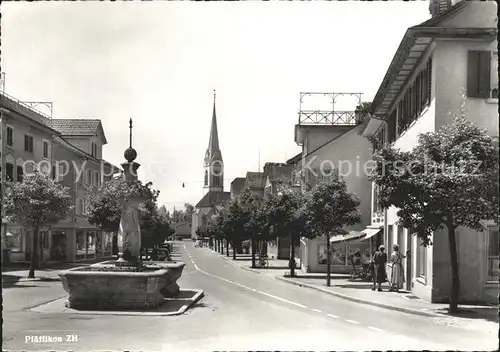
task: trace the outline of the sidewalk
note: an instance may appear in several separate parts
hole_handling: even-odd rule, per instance
[[[251,255],[248,259],[240,258],[235,262],[232,258],[232,252],[229,258],[224,255],[224,259],[234,265],[255,273],[267,275],[284,282],[295,285],[312,289],[344,299],[360,303],[422,316],[437,317],[450,317],[451,315],[447,312],[448,304],[426,302],[406,291],[390,292],[388,284],[383,285],[383,292],[371,291],[372,283],[358,280],[351,280],[347,274],[331,274],[331,287],[326,287],[326,273],[305,273],[300,269],[296,269],[296,277],[289,278],[288,260],[269,259],[269,268],[251,268]],[[498,307],[485,305],[459,305],[461,312],[453,316],[458,318],[475,319],[480,319],[491,322],[498,322]]]
[[[39,269],[35,269],[35,279],[28,278],[29,270],[29,266],[24,265],[2,267],[2,284],[12,284],[17,282],[30,281],[56,281],[60,280],[58,273],[62,270],[83,266],[87,266],[96,263],[108,260],[110,258],[102,258],[98,259],[94,259],[85,261],[66,263],[57,263],[46,265]]]

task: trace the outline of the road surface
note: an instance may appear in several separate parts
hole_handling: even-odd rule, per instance
[[[31,282],[4,289],[3,336],[4,350],[72,350],[77,351],[100,350],[187,351],[240,350],[492,350],[497,348],[496,330],[491,328],[492,324],[476,328],[460,323],[453,318],[433,318],[413,315],[355,303],[312,290],[291,285],[268,276],[246,271],[229,263],[219,255],[206,248],[195,248],[191,242],[177,242],[178,255],[187,263],[179,283],[182,289],[197,288],[205,290],[205,297],[184,315],[167,317],[135,316],[87,315],[63,313],[54,314],[36,313],[25,309],[64,296],[60,282]],[[25,343],[26,337],[34,334],[60,336],[70,335],[74,341],[66,343]]]

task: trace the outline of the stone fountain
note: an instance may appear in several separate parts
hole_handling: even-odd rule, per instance
[[[179,288],[177,281],[181,276],[185,264],[181,262],[154,262],[142,263],[140,250],[141,246],[141,230],[139,224],[138,206],[144,200],[140,196],[136,196],[121,200],[122,209],[118,241],[119,250],[118,261],[107,261],[85,267],[70,269],[59,273],[64,290],[70,294],[65,306],[76,309],[150,309],[155,308],[162,304],[166,298],[176,297],[179,293]],[[138,154],[132,146],[132,119],[130,119],[130,145],[124,154],[126,162],[122,164],[125,180],[131,185],[138,180],[137,171],[140,165],[134,161]]]

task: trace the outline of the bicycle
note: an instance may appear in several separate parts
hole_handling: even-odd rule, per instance
[[[258,264],[257,262],[258,267],[263,268],[265,268],[269,266],[269,262],[267,258],[268,257],[259,257],[259,259]]]

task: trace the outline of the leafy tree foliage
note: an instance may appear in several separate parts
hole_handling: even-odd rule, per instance
[[[282,185],[279,189],[279,193],[270,195],[266,200],[264,209],[266,214],[267,225],[269,230],[270,239],[289,237],[291,245],[290,262],[291,276],[293,277],[295,273],[295,246],[301,237],[313,238],[315,234],[308,231],[309,227],[306,224],[307,218],[303,206],[304,199],[300,193],[292,190],[291,188]]]
[[[39,246],[38,241],[40,227],[55,223],[68,217],[68,213],[72,208],[72,200],[68,188],[62,186],[56,183],[46,175],[39,172],[25,175],[22,182],[14,183],[9,183],[10,191],[6,196],[5,201],[5,211],[10,222],[20,223],[33,228],[32,251],[31,255],[29,277],[34,279],[35,275],[35,269],[38,265],[38,250]]]
[[[299,211],[306,217],[305,224],[310,234],[315,235],[323,235],[328,232],[332,234],[341,234],[345,233],[344,227],[356,224],[360,222],[360,214],[358,208],[360,204],[359,198],[355,195],[347,191],[347,185],[336,172],[333,172],[329,180],[318,183],[311,191],[304,194],[304,201]]]
[[[458,309],[458,300],[459,278],[455,231],[460,226],[479,231],[484,231],[484,221],[491,220],[498,221],[498,142],[463,116],[454,117],[453,123],[444,126],[436,132],[420,134],[417,145],[411,152],[405,152],[386,146],[375,155],[376,166],[371,178],[380,188],[379,200],[382,207],[394,206],[399,209],[397,213],[401,224],[422,240],[425,246],[432,244],[432,235],[438,230],[447,228],[452,272],[452,286],[449,309],[452,313]]]
[[[134,197],[139,197],[144,200],[139,206],[139,216],[141,232],[141,240],[143,248],[150,248],[156,245],[163,243],[173,231],[166,213],[166,208],[163,212],[157,207],[156,202],[159,194],[159,190],[153,190],[151,182],[144,184],[138,180],[131,183],[121,178],[117,178],[104,183],[96,192],[89,191],[90,204],[87,219],[90,223],[108,232],[118,232],[121,216],[121,202],[126,201]]]

